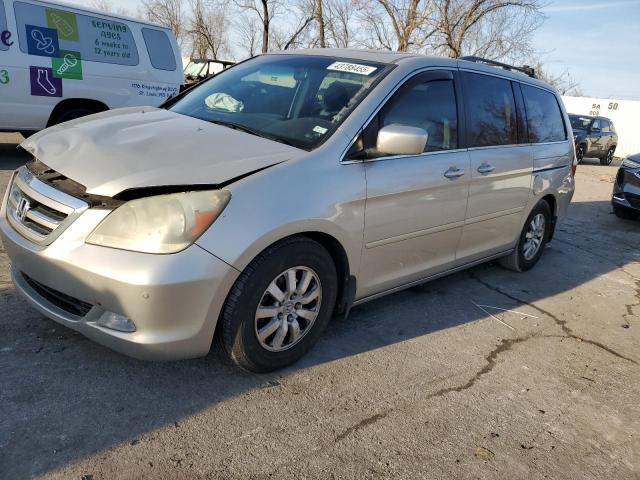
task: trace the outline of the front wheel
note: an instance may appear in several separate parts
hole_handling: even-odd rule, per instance
[[[336,300],[338,283],[336,270],[332,257],[322,245],[306,237],[294,237],[274,245],[256,257],[240,276],[231,291],[223,309],[221,334],[224,348],[234,363],[242,368],[255,372],[267,372],[287,366],[302,357],[316,342],[329,321],[333,312]]]
[[[541,200],[533,209],[526,221],[515,249],[510,255],[499,260],[500,264],[508,269],[519,272],[523,272],[531,269],[539,260],[542,255],[545,246],[550,236],[551,228],[551,211],[549,205],[546,201]]]
[[[633,210],[627,208],[614,205],[613,207],[614,213],[618,218],[629,220],[635,220],[640,217],[640,213]]]

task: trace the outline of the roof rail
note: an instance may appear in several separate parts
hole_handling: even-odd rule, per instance
[[[537,78],[534,68],[528,65],[525,65],[521,67],[518,67],[503,63],[475,56],[465,56],[458,59],[472,62],[485,64],[505,69],[511,71],[517,71],[523,73],[532,78]]]

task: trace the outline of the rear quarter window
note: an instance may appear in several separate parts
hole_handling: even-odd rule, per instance
[[[7,30],[7,23],[6,18],[5,7],[3,3],[3,0],[0,0],[0,35]],[[5,51],[9,49],[9,48],[10,47],[0,40],[0,50]]]
[[[20,49],[28,55],[57,58],[64,58],[69,52],[78,60],[131,66],[138,65],[138,52],[131,28],[128,24],[110,19],[85,15],[62,9],[20,2],[15,2],[14,7],[17,24]]]
[[[171,71],[176,71],[176,63],[175,54],[168,36],[165,31],[147,28],[143,28],[142,31],[143,36],[150,59],[152,66],[157,69]]]
[[[526,85],[522,85],[522,90],[525,102],[529,135],[529,141],[532,143],[540,143],[560,141],[566,140],[567,137],[561,111],[556,97],[553,93],[534,87]]]

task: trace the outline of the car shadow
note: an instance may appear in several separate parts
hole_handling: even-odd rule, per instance
[[[355,356],[487,318],[475,304],[494,305],[499,308],[514,309],[572,290],[621,266],[639,261],[640,223],[625,222],[614,217],[607,202],[586,202],[571,205],[571,218],[561,226],[538,266],[525,274],[510,272],[490,263],[367,303],[353,309],[349,318],[333,320],[317,345],[298,363],[279,372],[263,375],[245,372],[229,364],[217,346],[206,358],[166,363],[143,362],[115,353],[38,314],[19,296],[7,278],[0,278],[0,386],[0,471],[8,478],[19,478],[39,475],[126,442],[134,443],[143,435],[165,427],[177,426],[186,418],[254,390],[272,388],[300,370],[311,369],[330,362],[343,362]],[[596,252],[592,245],[601,235],[617,245],[615,252]],[[491,323],[497,339],[512,336],[513,332]],[[466,350],[466,345],[455,345],[451,347]],[[592,230],[585,230],[589,218]]]

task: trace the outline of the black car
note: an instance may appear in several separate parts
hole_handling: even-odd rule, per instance
[[[613,210],[618,217],[628,219],[637,219],[640,215],[640,153],[625,158],[617,174],[613,190],[612,202]]]
[[[601,165],[611,165],[618,141],[618,137],[613,123],[610,119],[603,117],[596,117],[583,115],[569,114],[570,119],[573,132],[577,159],[579,164],[586,157],[594,157],[599,158]]]

